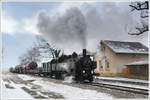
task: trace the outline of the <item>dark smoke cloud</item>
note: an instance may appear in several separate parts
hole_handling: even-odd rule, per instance
[[[92,5],[87,3],[82,3],[84,4],[80,7],[76,8],[68,7],[68,8],[65,13],[58,15],[49,16],[47,13],[42,11],[39,13],[38,20],[38,25],[37,25],[40,32],[44,34],[44,35],[48,40],[50,42],[54,42],[55,45],[56,43],[58,47],[62,47],[65,51],[69,52],[70,53],[73,51],[81,52],[81,49],[87,47],[87,49],[91,51],[95,51],[101,39],[102,40],[108,39],[112,40],[131,41],[139,41],[144,43],[147,44],[148,38],[147,39],[147,34],[143,34],[142,36],[134,36],[128,35],[128,30],[127,32],[126,26],[136,28],[132,25],[139,19],[137,15],[132,16],[132,14],[130,10],[129,3],[121,3],[121,5],[117,5],[116,3],[98,3],[101,5],[96,6],[96,7]],[[71,50],[69,51],[66,50]]]
[[[86,30],[87,26],[84,15],[83,15],[79,9],[74,7],[74,8],[67,9],[65,13],[63,15],[57,16],[48,16],[46,12],[42,11],[39,13],[38,18],[38,22],[37,26],[40,32],[42,33],[52,41],[56,43],[57,44],[61,44],[65,45],[65,43],[68,47],[68,49],[70,45],[73,45],[73,43],[77,43],[83,47],[81,48],[85,48],[86,46]]]

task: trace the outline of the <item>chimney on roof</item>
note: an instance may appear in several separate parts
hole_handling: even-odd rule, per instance
[[[86,49],[83,49],[83,57],[87,56],[86,55]]]

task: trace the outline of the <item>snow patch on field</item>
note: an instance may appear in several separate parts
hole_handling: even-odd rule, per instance
[[[28,99],[32,99],[34,97],[31,96],[19,87],[21,87],[21,85],[14,84],[13,82],[9,83],[2,80],[2,86],[1,84],[2,88],[1,98],[4,99],[24,99],[24,98]],[[13,89],[9,88],[6,88],[6,84],[8,84],[13,87]]]
[[[46,89],[50,90],[54,92],[60,93],[65,97],[71,99],[92,99],[107,98],[113,98],[111,95],[103,93],[100,93],[96,91],[92,90],[82,89],[78,88],[65,85],[51,83],[51,82],[36,81],[33,83],[40,85],[42,85],[44,89]]]
[[[18,74],[19,77],[25,81],[30,80],[35,80],[37,78],[34,77],[21,74]],[[38,78],[41,79],[43,78]]]
[[[36,85],[40,85],[45,92],[53,92],[58,93],[64,96],[65,98],[70,99],[93,99],[108,98],[113,98],[113,96],[109,94],[98,92],[94,90],[80,89],[82,88],[73,87],[66,85],[54,83],[50,82],[44,81],[40,78],[36,77],[36,78],[31,76],[23,75],[17,75],[21,78],[27,80],[36,80],[32,82],[32,83]]]
[[[73,79],[75,77],[71,76],[67,76],[69,77],[65,77],[63,82],[66,83],[70,83],[74,82]]]

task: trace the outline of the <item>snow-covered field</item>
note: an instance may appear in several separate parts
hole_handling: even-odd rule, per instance
[[[25,80],[35,80],[33,83],[37,85],[38,85],[42,86],[44,91],[48,92],[51,91],[57,93],[58,93],[64,96],[64,98],[73,99],[92,99],[107,98],[112,98],[114,97],[108,94],[103,93],[99,93],[99,92],[93,90],[89,90],[78,88],[65,85],[53,83],[54,82],[46,82],[41,80],[41,78],[37,78],[24,75],[19,75],[19,77]]]
[[[104,89],[103,87],[99,88],[88,86],[90,85],[81,84],[77,84],[71,83],[71,78],[69,77],[64,80],[64,81],[47,78],[40,77],[36,76],[26,75],[21,74],[17,74],[7,73],[9,74],[2,75],[2,85],[1,83],[2,89],[2,93],[1,95],[2,99],[51,99],[49,100],[54,99],[103,99],[128,98],[147,98],[147,96],[138,94],[128,93],[121,91],[114,90],[108,89]],[[124,85],[123,83],[111,82],[111,84],[120,85]],[[132,87],[136,87],[136,85],[133,85],[125,84]],[[120,78],[107,78],[116,80]],[[146,88],[143,86],[141,86],[141,88]],[[100,82],[104,82],[106,81],[102,81]],[[104,80],[104,77],[100,77],[103,78]],[[139,80],[134,80],[137,81]],[[128,80],[130,80],[129,78]],[[86,87],[87,86],[89,87]]]
[[[35,98],[46,99],[99,99],[103,98],[107,99],[114,98],[112,95],[104,93],[98,92],[95,90],[84,89],[63,84],[60,84],[48,81],[43,81],[41,77],[36,77],[25,75],[3,75],[2,86],[2,99],[31,99]]]
[[[2,91],[1,94],[1,98],[4,99],[25,99],[23,98],[30,99],[34,98],[23,90],[20,88],[24,85],[18,84],[16,84],[9,80],[9,77],[8,80],[7,81],[3,81],[2,79],[1,86]],[[10,76],[6,76],[8,77]]]

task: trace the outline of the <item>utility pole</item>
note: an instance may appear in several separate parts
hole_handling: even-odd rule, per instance
[[[1,70],[2,72],[2,67],[5,67],[3,66],[4,60],[4,47],[2,47],[2,53],[1,58],[2,56],[1,63]]]

